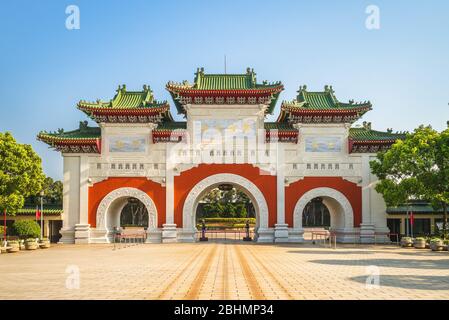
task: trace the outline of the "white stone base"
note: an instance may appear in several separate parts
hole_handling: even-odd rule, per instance
[[[274,242],[277,243],[284,243],[289,242],[289,233],[288,224],[275,224],[274,233]]]
[[[90,236],[89,243],[111,243],[112,241],[112,234],[109,235],[108,231],[105,229],[100,229],[92,228],[90,231]]]
[[[90,235],[90,224],[76,224],[75,227],[75,244],[87,244],[89,243]]]
[[[288,242],[295,243],[303,243],[304,241],[304,231],[301,227],[301,229],[297,228],[291,228],[290,230],[289,228],[289,233]]]
[[[271,228],[258,228],[255,232],[255,238],[256,242],[261,243],[273,243],[274,241],[274,230]]]
[[[348,228],[344,228],[342,229],[333,229],[329,230],[336,233],[336,241],[339,243],[360,243],[360,238],[357,229]]]
[[[146,243],[161,243],[162,241],[162,230],[158,229],[149,229],[145,232],[147,233]]]
[[[170,243],[177,242],[177,231],[176,224],[163,224],[162,235],[162,243]]]
[[[178,232],[177,238],[178,242],[192,243],[196,241],[195,237],[197,230],[181,229],[179,229]]]
[[[60,233],[62,237],[60,238],[59,243],[66,244],[74,244],[75,242],[75,230],[73,229],[66,229],[62,228],[59,232]]]
[[[362,224],[364,223],[360,224],[360,243],[374,243],[375,239],[375,226],[372,224]]]

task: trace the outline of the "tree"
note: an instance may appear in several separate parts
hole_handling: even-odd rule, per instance
[[[388,206],[397,206],[404,203],[408,203],[412,199],[423,199],[431,202],[436,210],[439,207],[443,208],[444,214],[443,231],[445,237],[447,228],[447,208],[449,201],[449,129],[439,133],[430,127],[419,126],[412,134],[407,134],[405,140],[399,140],[387,151],[378,153],[377,160],[370,163],[372,171],[380,180],[376,187],[376,191],[382,194]]]
[[[448,224],[448,216],[447,212],[449,203],[449,128],[434,137],[426,141],[423,139],[419,149],[421,151],[420,156],[425,160],[419,162],[420,168],[418,166],[419,178],[423,185],[425,197],[431,202],[434,208],[441,209],[443,210],[443,237],[447,238],[448,234],[447,230]]]
[[[48,205],[62,205],[63,185],[61,181],[55,181],[50,177],[45,177],[43,184],[42,189],[44,193],[43,203]],[[25,204],[36,205],[40,204],[40,192],[30,196],[25,199]]]
[[[7,132],[5,133],[0,133],[0,211],[6,209],[9,214],[14,214],[24,205],[24,199],[30,195],[36,194],[41,190],[44,179],[44,175],[42,169],[40,157],[35,153],[30,145],[17,143],[11,134]]]

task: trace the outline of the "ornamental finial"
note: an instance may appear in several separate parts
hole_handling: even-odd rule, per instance
[[[393,131],[393,129],[391,128],[387,128],[387,132],[389,133],[392,133]]]
[[[126,86],[124,83],[122,86],[122,90],[125,91],[126,91]]]
[[[251,68],[249,67],[248,66],[246,70],[247,74],[250,74],[251,72]]]

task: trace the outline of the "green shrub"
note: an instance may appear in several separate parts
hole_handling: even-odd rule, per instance
[[[24,241],[26,242],[36,242],[36,238],[29,238]]]
[[[441,238],[432,238],[430,241],[430,243],[437,243],[443,240],[439,239]]]
[[[414,239],[417,241],[426,241],[426,238],[424,237],[418,237]]]
[[[256,218],[204,218],[205,222],[208,223],[219,223],[238,224],[245,224],[247,220],[248,220],[250,224],[255,224],[256,222]]]
[[[0,236],[3,236],[5,227],[4,226],[0,226]]]
[[[41,232],[40,226],[33,220],[19,220],[14,222],[12,226],[12,230],[13,234],[18,236],[18,237],[22,239],[31,238],[37,238],[40,236]]]

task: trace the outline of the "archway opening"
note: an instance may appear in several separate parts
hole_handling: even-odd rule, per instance
[[[127,203],[121,211],[120,218],[120,227],[129,228],[148,228],[149,217],[148,216],[148,212],[144,204],[139,200],[133,197],[127,198]]]
[[[225,184],[230,184],[243,190],[250,199],[254,207],[256,221],[254,229],[254,239],[258,242],[273,242],[272,232],[268,227],[268,206],[263,193],[261,191],[253,182],[239,175],[228,173],[219,173],[205,178],[196,184],[189,192],[183,206],[183,236],[190,241],[191,240],[195,241],[195,235],[198,231],[196,224],[196,214],[199,201],[211,190]]]
[[[331,224],[330,219],[331,221],[330,214],[328,208],[323,204],[323,198],[317,197],[308,202],[304,209],[302,217],[302,224],[304,228],[318,228],[329,229]]]
[[[243,188],[236,184],[228,183],[224,183],[211,187],[205,190],[199,198],[196,208],[195,219],[197,230],[201,231],[204,223],[206,227],[208,238],[211,240],[242,240],[246,235],[247,224],[248,222],[250,236],[253,240],[257,221],[256,209],[251,199],[251,195]]]
[[[149,225],[149,216],[148,211],[144,203],[135,197],[121,197],[114,200],[111,204],[108,211],[106,220],[107,228],[109,232],[116,230],[121,231],[125,230],[142,231],[147,229]]]

